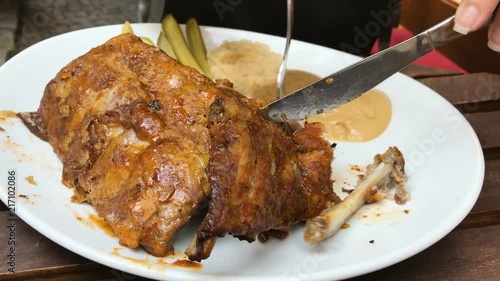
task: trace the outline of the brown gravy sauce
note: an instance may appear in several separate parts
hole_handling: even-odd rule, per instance
[[[333,110],[308,118],[308,122],[322,122],[325,126],[325,136],[336,141],[363,142],[371,140],[382,134],[388,126],[392,116],[392,106],[389,98],[384,92],[374,89],[366,93],[360,97]],[[320,79],[320,77],[311,73],[297,70],[288,70],[285,82],[285,92],[288,94]],[[275,97],[276,93],[276,84],[261,89],[266,97]]]
[[[7,119],[8,118],[17,118],[17,116],[15,112],[13,111],[6,110],[4,111],[0,111],[0,120],[3,121]]]
[[[135,263],[144,265],[149,266],[153,263],[155,263],[162,266],[179,267],[185,268],[193,270],[201,269],[203,266],[201,263],[190,261],[186,259],[179,259],[171,263],[164,260],[163,258],[151,259],[147,256],[142,259],[133,258],[122,254],[119,252],[125,248],[119,247],[115,247],[111,253],[111,255],[123,258],[127,260]],[[185,256],[184,254],[177,251],[175,253],[166,257],[176,257]]]
[[[383,133],[389,125],[392,115],[392,105],[387,95],[383,92],[379,90],[373,89],[356,99],[328,112],[309,118],[308,121],[313,122],[320,122],[324,124],[326,129],[326,136],[336,141],[363,142],[374,139]]]
[[[170,265],[174,266],[193,269],[198,269],[202,268],[202,264],[200,263],[187,260],[178,260],[174,262]]]
[[[285,85],[285,93],[288,94],[305,86],[321,78],[316,75],[305,71],[297,70],[288,70],[286,74]],[[276,97],[277,88],[276,83],[272,83],[274,84],[264,86],[254,91],[254,95],[253,98],[257,98],[267,100],[274,100]]]
[[[111,237],[117,237],[117,235],[113,232],[111,228],[105,221],[105,220],[98,216],[93,214],[89,214],[88,219],[91,224],[91,225],[95,226],[99,228],[106,234]]]

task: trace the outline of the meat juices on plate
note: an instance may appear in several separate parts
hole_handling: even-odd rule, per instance
[[[330,201],[339,201],[332,190],[331,173],[332,150],[327,142],[321,138],[321,126],[314,124],[309,125],[294,135],[289,134],[281,125],[264,120],[258,113],[259,102],[248,99],[224,85],[218,85],[192,68],[184,66],[154,47],[144,44],[136,35],[124,34],[113,38],[66,65],[47,86],[37,112],[18,114],[34,134],[49,142],[63,163],[63,183],[75,190],[73,202],[88,202],[93,205],[99,216],[103,217],[120,239],[120,244],[133,248],[141,246],[149,253],[156,256],[166,256],[173,251],[172,241],[175,234],[194,214],[205,199],[210,199],[208,212],[187,252],[192,260],[201,260],[209,256],[216,238],[229,233],[241,239],[252,241],[260,234],[265,235],[273,230],[285,231],[289,225],[318,215]]]

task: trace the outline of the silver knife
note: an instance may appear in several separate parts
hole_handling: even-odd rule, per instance
[[[417,35],[399,44],[377,53],[335,73],[330,75],[267,105],[260,110],[268,120],[276,122],[285,122],[293,120],[299,120],[325,112],[340,106],[362,95],[419,58],[444,44],[461,37],[465,35],[453,31],[454,15],[440,23]],[[493,21],[492,16],[482,27],[489,25]]]

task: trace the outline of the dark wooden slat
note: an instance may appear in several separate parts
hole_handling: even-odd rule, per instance
[[[500,234],[500,225],[486,227],[458,230],[454,231],[431,247],[411,258],[395,265],[367,275],[356,278],[350,279],[350,281],[393,280],[410,280],[414,281],[443,280],[464,281],[477,280],[490,281],[497,281],[500,275]]]
[[[455,75],[463,75],[462,73],[446,69],[434,68],[420,65],[412,64],[401,70],[401,74],[402,73],[408,76],[417,80],[426,78],[435,77],[439,77]]]
[[[495,111],[500,109],[500,100],[491,100],[487,101],[473,103],[469,103],[459,104],[455,106],[461,113],[467,113],[482,112]]]
[[[74,281],[87,281],[91,280],[96,281],[152,281],[154,280],[140,277],[126,273],[92,262],[92,263],[73,266],[58,267],[39,270],[26,272],[16,273],[15,276],[11,275],[1,275],[0,280],[17,281],[65,281],[69,280]]]
[[[7,274],[0,275],[0,280],[19,281],[23,280],[52,281],[58,281],[69,280],[76,281],[99,280],[113,280],[111,279],[118,276],[122,273],[113,270],[105,266],[90,262],[91,263],[78,265],[57,267],[21,272],[16,272],[15,275]],[[121,280],[116,278],[115,278],[115,280]]]
[[[16,271],[18,272],[55,267],[59,267],[83,264],[89,262],[88,260],[65,249],[57,245],[53,242],[39,233],[21,220],[17,218],[16,225]],[[9,265],[5,262],[5,258],[8,253],[7,240],[9,233],[3,230],[0,233],[0,241],[5,244],[0,247],[0,255],[1,259],[0,266],[0,276],[8,272]],[[4,211],[0,213],[0,221],[5,224],[10,217],[8,211]]]
[[[488,211],[500,209],[500,160],[487,160],[485,170],[485,178],[481,193],[475,205],[472,210],[472,212]]]
[[[8,209],[7,206],[2,202],[4,201],[0,201],[0,212],[5,211],[9,210]]]
[[[351,279],[351,281],[374,280],[459,280],[496,280],[500,273],[500,236],[496,234],[500,233],[500,225],[486,227],[456,230],[428,249],[398,264],[367,275]],[[109,268],[96,264],[86,264],[78,266],[68,266],[61,268],[50,268],[42,270],[21,273],[14,279],[7,275],[0,276],[0,280],[92,280],[110,280],[122,274]],[[148,280],[129,275],[123,275],[129,280],[138,280],[143,281]]]
[[[485,149],[500,147],[500,111],[496,111],[492,112],[487,112],[469,113],[464,115],[471,124],[478,136],[482,146],[484,150]]]
[[[460,75],[455,75],[440,77],[432,77],[417,80],[426,85],[447,99],[450,103],[454,104],[457,108],[463,112],[476,112],[500,110],[500,75],[489,73],[474,73],[476,74]]]
[[[500,159],[500,147],[494,147],[492,148],[487,148],[483,149],[483,153],[484,153],[485,160],[491,160]]]
[[[494,225],[500,225],[500,208],[498,209],[490,210],[486,211],[472,212],[462,221],[458,227],[460,229],[472,228],[476,228]]]

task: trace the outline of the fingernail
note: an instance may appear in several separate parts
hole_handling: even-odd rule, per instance
[[[489,36],[489,40],[487,44],[489,48],[496,52],[500,52],[500,45],[496,43],[493,42],[493,38],[496,38],[496,41],[499,42],[500,40],[500,26],[494,26],[490,31],[488,35]]]
[[[468,4],[470,5],[460,6],[457,11],[455,20],[455,24],[453,28],[456,32],[458,32],[462,34],[467,34],[472,28],[478,17],[479,13],[478,7],[477,6],[473,4]]]

